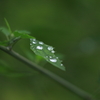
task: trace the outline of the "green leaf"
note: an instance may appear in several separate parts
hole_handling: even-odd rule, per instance
[[[28,36],[29,32],[27,31],[16,31],[13,33],[15,37],[19,37],[20,36],[22,38],[30,38],[28,39],[33,38],[35,37],[33,37],[29,35]]]
[[[43,57],[44,59],[53,65],[65,71],[65,68],[57,56],[54,55],[54,52],[56,51],[54,51],[52,46],[47,45],[42,42],[35,39],[30,39],[30,49],[36,54]]]
[[[8,44],[8,41],[0,41],[0,45],[5,46],[9,45]]]
[[[38,55],[34,54],[30,51],[26,50],[24,50],[24,55],[25,53],[26,57],[32,61],[33,61],[37,64],[43,67],[43,66],[47,64],[47,61],[42,57]]]
[[[18,31],[19,33],[26,34],[30,34],[30,32],[25,30],[19,30],[21,31],[17,30],[15,31]]]
[[[11,35],[10,34],[9,30],[8,29],[4,27],[0,27],[0,31],[6,35],[7,36]]]
[[[40,63],[40,62],[44,61],[44,58],[38,55],[36,55],[35,58],[36,63]]]
[[[6,18],[4,18],[5,21],[7,26],[10,33],[12,33],[10,26]]]

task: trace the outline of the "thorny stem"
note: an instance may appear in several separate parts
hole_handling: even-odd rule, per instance
[[[22,62],[27,65],[29,65],[27,66],[34,70],[36,70],[40,72],[54,80],[60,84],[64,87],[68,89],[72,92],[74,93],[85,100],[97,100],[95,99],[91,96],[91,95],[77,87],[69,82],[60,77],[53,73],[37,65],[24,57],[12,50],[10,50],[6,47],[0,46],[0,49],[10,55]]]

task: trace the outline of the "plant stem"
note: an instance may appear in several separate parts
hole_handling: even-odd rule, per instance
[[[4,18],[6,24],[8,28],[10,33],[12,33],[10,26],[6,18]]]
[[[53,73],[37,65],[24,57],[12,50],[9,50],[9,48],[1,46],[0,45],[0,49],[10,55],[22,62],[27,65],[29,66],[27,67],[33,68],[31,69],[36,70],[40,72],[49,77],[57,82],[71,91],[76,94],[80,97],[84,99],[85,100],[95,100],[97,99],[93,99],[93,97],[89,94],[86,92],[75,86],[69,82],[60,77]]]

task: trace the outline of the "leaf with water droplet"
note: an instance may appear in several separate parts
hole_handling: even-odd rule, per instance
[[[33,52],[38,55],[41,56],[47,61],[58,68],[59,68],[65,71],[65,68],[61,62],[58,57],[56,57],[54,53],[56,51],[52,50],[55,49],[51,46],[47,45],[42,42],[35,39],[32,39],[31,37],[30,42],[30,47]]]

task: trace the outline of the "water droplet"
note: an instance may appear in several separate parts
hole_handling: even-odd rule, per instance
[[[50,52],[55,53],[55,51],[53,50]]]
[[[49,58],[52,58],[52,56],[49,56]]]
[[[33,39],[33,41],[36,41],[36,39]]]
[[[63,64],[60,65],[63,66]]]
[[[40,41],[39,44],[44,44],[44,43]]]
[[[36,48],[40,50],[44,49],[43,48],[42,46],[37,46]]]
[[[53,50],[53,48],[54,47],[50,46],[49,45],[48,50]]]
[[[31,37],[30,41],[34,40],[32,39]]]
[[[31,43],[36,44],[36,42],[34,41]]]
[[[29,44],[32,45],[32,43]]]
[[[30,41],[36,41],[36,39],[31,38]]]
[[[57,62],[57,59],[50,59],[51,62]]]

